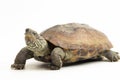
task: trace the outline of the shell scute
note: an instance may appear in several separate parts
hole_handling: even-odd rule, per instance
[[[74,23],[67,23],[69,24],[57,25],[52,27],[40,34],[44,37],[44,38],[53,44],[57,46],[59,46],[65,49],[79,49],[90,50],[90,52],[95,50],[97,49],[99,51],[108,50],[113,47],[111,43],[108,39],[105,34],[93,28],[88,26],[89,25],[84,24]]]

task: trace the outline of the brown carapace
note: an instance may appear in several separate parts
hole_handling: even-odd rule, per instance
[[[98,49],[99,51],[108,50],[113,47],[111,43],[108,39],[104,34],[104,33],[101,32],[93,28],[88,26],[89,25],[84,24],[74,23],[68,23],[70,24],[61,25],[57,25],[45,31],[41,34],[45,39],[49,41],[53,44],[57,46],[59,46],[66,49],[84,49],[91,50]]]

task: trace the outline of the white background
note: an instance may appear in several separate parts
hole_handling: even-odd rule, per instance
[[[118,62],[105,62],[107,61],[87,62],[88,63],[74,65],[61,68],[61,70],[53,71],[50,70],[46,68],[43,67],[47,66],[44,63],[38,62],[33,59],[27,61],[26,69],[21,71],[12,70],[11,71],[10,66],[13,62],[16,55],[20,49],[24,46],[25,46],[24,35],[24,29],[28,27],[33,29],[39,32],[41,32],[46,29],[57,24],[62,24],[72,22],[85,23],[105,33],[113,44],[114,46],[113,50],[120,52],[120,29],[119,31],[120,23],[120,0],[0,0],[0,75],[0,80],[25,80],[23,79],[30,80],[60,80],[58,79],[65,80],[88,80],[86,79],[93,80],[119,80],[120,78],[120,61]]]

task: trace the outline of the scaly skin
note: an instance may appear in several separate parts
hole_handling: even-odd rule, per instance
[[[26,29],[25,38],[26,44],[28,49],[32,51],[33,51],[35,56],[44,56],[50,54],[50,52],[47,41],[41,36],[36,32],[30,29]]]
[[[10,66],[14,69],[19,69],[17,70],[22,69],[24,69],[25,64],[27,59],[28,59],[35,57],[39,57],[37,56],[42,57],[43,57],[50,54],[50,50],[49,50],[47,42],[43,37],[38,34],[36,34],[38,33],[30,29],[26,29],[25,36],[26,45],[28,45],[26,47],[21,49],[19,53],[17,55],[15,59],[14,64],[13,64]]]
[[[24,69],[25,65],[27,59],[33,58],[33,55],[34,53],[26,48],[27,47],[25,47],[20,50],[20,51],[17,55],[15,59],[14,64],[11,65],[11,68],[19,70]]]

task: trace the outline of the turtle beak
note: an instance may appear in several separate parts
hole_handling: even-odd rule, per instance
[[[25,34],[30,33],[34,32],[33,31],[32,29],[28,28],[25,30]]]
[[[29,42],[34,42],[35,40],[35,38],[33,34],[32,35],[32,30],[28,28],[25,30],[25,38],[26,44],[31,43]]]
[[[32,36],[28,34],[25,34],[25,39],[28,43],[28,41],[33,41],[32,38]]]
[[[30,29],[28,27],[25,31],[26,33],[29,32]]]

